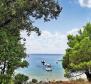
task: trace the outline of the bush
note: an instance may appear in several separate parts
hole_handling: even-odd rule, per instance
[[[26,76],[22,74],[17,74],[15,77],[15,81],[14,79],[15,84],[21,84],[25,82],[29,79],[28,76]]]
[[[39,81],[36,79],[32,79],[33,84],[34,83],[37,83]]]

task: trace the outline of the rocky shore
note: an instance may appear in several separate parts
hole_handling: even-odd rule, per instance
[[[47,81],[49,82],[42,81],[38,82],[38,81],[34,79],[35,80],[33,80],[28,84],[91,84],[91,82],[90,82],[83,80],[76,80],[64,81],[54,81],[56,80],[52,81]]]

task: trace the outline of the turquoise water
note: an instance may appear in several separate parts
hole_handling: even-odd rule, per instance
[[[62,60],[63,56],[64,55],[56,54],[34,54],[30,55],[27,55],[29,56],[25,59],[29,62],[29,66],[27,68],[21,69],[21,68],[16,71],[18,73],[22,73],[29,76],[31,78],[29,79],[35,78],[39,80],[65,80],[64,75],[64,70],[62,66],[62,61],[58,61],[58,60]],[[47,63],[52,65],[52,71],[48,72],[44,69],[46,68],[41,64],[41,60],[45,60],[46,62]]]

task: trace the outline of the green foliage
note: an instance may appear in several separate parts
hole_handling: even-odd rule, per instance
[[[61,11],[62,10],[62,6],[61,8],[56,1],[57,0],[0,0],[0,27],[6,26],[10,25],[8,26],[13,26],[16,30],[16,28],[24,30],[25,28],[28,32],[28,33],[32,31],[34,31],[38,33],[39,36],[40,34],[39,30],[38,28],[33,26],[32,23],[31,17],[35,18],[33,19],[38,19],[43,18],[45,22],[46,21],[49,21],[51,19],[57,18],[57,17]]]
[[[32,79],[32,83],[37,83],[39,81],[36,79]]]
[[[21,59],[26,57],[25,51],[24,53],[25,50],[23,46],[23,44],[20,44],[22,43],[18,40],[19,36],[15,36],[11,34],[11,32],[6,29],[2,28],[1,27],[0,34],[1,39],[0,42],[0,78],[1,76],[0,82],[3,82],[3,80],[7,82],[3,84],[8,84],[7,81],[11,80],[11,77],[15,69],[19,68],[20,67],[25,67],[29,64],[25,61],[21,61],[23,60]]]
[[[29,77],[22,74],[17,74],[15,77],[14,84],[21,84],[26,83],[29,78],[27,78]]]
[[[91,69],[91,24],[89,23],[87,23],[85,27],[84,25],[84,28],[78,32],[78,34],[74,36],[75,35],[68,35],[68,44],[69,48],[67,50],[66,48],[66,53],[64,57],[63,58],[63,66],[67,74],[68,73],[70,72],[70,73],[74,71],[85,71],[87,69]]]
[[[9,84],[10,82],[11,77],[8,75],[0,75],[0,84]]]
[[[36,20],[37,19],[44,19],[44,21],[49,21],[51,19],[57,18],[62,9],[56,1],[57,0],[0,0],[0,84],[8,84],[10,80],[11,80],[15,70],[20,67],[24,68],[24,67],[28,66],[28,63],[24,60],[23,60],[26,56],[24,45],[25,44],[21,44],[21,39],[25,39],[20,37],[20,31],[22,30],[26,30],[28,35],[32,34],[31,33],[31,31],[33,31],[37,33],[39,35],[41,34],[39,28],[36,27],[32,25],[32,18]]]

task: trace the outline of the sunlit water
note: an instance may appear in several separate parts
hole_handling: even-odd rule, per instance
[[[57,54],[31,54],[33,55],[28,55],[26,59],[29,63],[29,66],[26,68],[21,69],[21,68],[16,71],[16,73],[22,73],[29,76],[31,80],[33,78],[40,80],[65,80],[64,74],[64,70],[62,66],[62,61],[61,61],[63,57],[63,55]],[[49,71],[49,72],[45,70],[45,66],[43,66],[41,62],[43,60],[47,61],[45,62],[52,65],[52,71]]]

